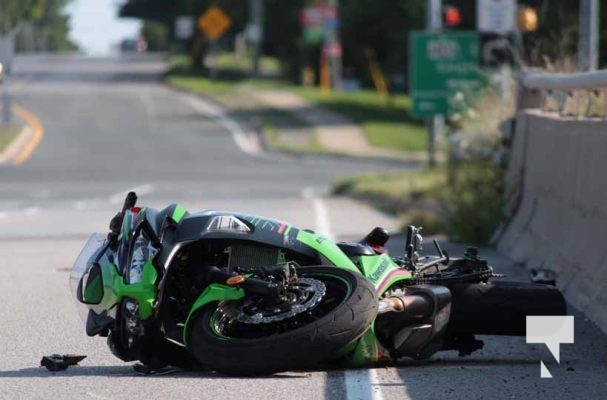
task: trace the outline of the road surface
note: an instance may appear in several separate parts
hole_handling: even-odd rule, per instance
[[[395,221],[355,202],[326,196],[328,184],[340,175],[396,168],[390,164],[315,157],[295,158],[272,154],[250,155],[236,145],[234,131],[205,102],[171,90],[161,84],[162,60],[151,58],[109,59],[87,59],[75,56],[31,56],[17,59],[10,85],[15,101],[36,115],[44,127],[44,137],[29,159],[18,166],[0,166],[0,250],[5,264],[0,268],[0,340],[0,399],[242,399],[439,399],[540,399],[607,398],[607,337],[575,311],[575,344],[561,346],[561,364],[557,364],[544,345],[528,345],[523,338],[486,338],[486,349],[464,360],[448,352],[427,362],[407,362],[395,367],[366,370],[298,371],[257,378],[232,378],[209,372],[198,373],[182,372],[156,377],[141,377],[128,365],[113,357],[101,338],[88,338],[73,305],[67,285],[68,271],[90,231],[104,231],[128,190],[137,189],[142,203],[155,207],[178,201],[191,209],[206,208],[233,209],[277,217],[300,225],[330,232],[337,238],[360,236],[375,225],[393,226]],[[79,366],[54,374],[38,367],[41,356],[53,353],[72,353],[89,355]],[[498,269],[507,269],[516,279],[525,277],[500,256],[491,252],[488,256]],[[545,361],[554,379],[540,379],[540,359]]]

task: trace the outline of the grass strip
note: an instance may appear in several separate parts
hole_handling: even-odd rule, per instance
[[[21,130],[21,126],[14,124],[0,124],[0,153],[4,151],[18,136]]]

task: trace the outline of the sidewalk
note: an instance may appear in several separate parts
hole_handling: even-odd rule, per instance
[[[329,153],[358,157],[416,161],[422,162],[427,160],[427,152],[407,152],[390,149],[375,147],[370,144],[359,126],[345,117],[320,106],[315,105],[296,94],[284,91],[270,90],[256,91],[255,96],[262,102],[272,108],[292,114],[312,128],[317,136],[318,144]],[[279,128],[278,133],[282,140],[298,140],[296,135],[291,133],[282,135]]]

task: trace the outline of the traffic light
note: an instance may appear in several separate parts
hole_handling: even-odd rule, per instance
[[[538,18],[536,9],[531,7],[523,6],[518,9],[517,19],[519,30],[525,32],[531,32],[537,30],[538,24]]]
[[[443,22],[446,27],[453,28],[457,27],[461,24],[462,20],[461,14],[458,8],[451,6],[445,6],[443,9]]]

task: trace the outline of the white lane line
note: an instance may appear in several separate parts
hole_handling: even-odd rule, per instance
[[[83,200],[79,200],[74,202],[73,203],[73,208],[78,211],[82,211],[87,209],[90,207],[90,203],[92,202],[88,202]]]
[[[345,380],[346,398],[348,400],[384,400],[379,377],[376,369],[360,369],[358,370],[346,370],[344,376]]]
[[[146,120],[150,128],[157,126],[156,119],[156,109],[152,100],[151,99],[150,91],[147,89],[138,92],[138,96],[142,104],[146,114]]]
[[[310,201],[312,204],[314,212],[316,230],[319,234],[323,235],[329,239],[334,240],[334,235],[332,231],[330,222],[328,209],[325,202],[320,196],[316,195],[313,189],[308,187],[302,190],[302,195],[305,199]]]
[[[231,133],[234,141],[241,151],[247,154],[259,156],[262,152],[262,148],[259,142],[253,137],[245,132],[236,121],[226,116],[224,110],[219,107],[190,95],[182,94],[180,99],[196,111],[218,122]]]
[[[130,189],[124,190],[111,195],[107,200],[109,203],[114,205],[123,203],[126,196],[130,191],[136,192],[138,196],[145,195],[149,194],[154,191],[154,186],[151,184],[144,184],[137,186]]]
[[[36,216],[40,214],[41,213],[41,209],[39,207],[33,206],[32,207],[28,207],[23,210],[24,215],[29,216]]]
[[[104,400],[110,400],[109,398],[101,396],[91,392],[86,392],[86,395],[95,399]]]
[[[380,380],[376,369],[360,369],[358,370],[346,370],[344,373],[344,383],[346,391],[346,400],[385,400],[381,391]],[[312,204],[314,212],[316,231],[331,240],[335,239],[331,226],[328,209],[324,200],[315,193],[313,189],[308,187],[301,191],[304,199],[309,200]]]

